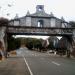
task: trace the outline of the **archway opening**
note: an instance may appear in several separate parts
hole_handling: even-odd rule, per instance
[[[39,20],[38,23],[38,27],[43,27],[44,25],[44,21],[43,20]]]

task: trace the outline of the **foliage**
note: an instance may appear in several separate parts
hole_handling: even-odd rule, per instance
[[[22,45],[26,47],[30,50],[36,50],[34,49],[40,50],[44,47],[42,47],[42,42],[43,40],[42,39],[30,38],[13,38],[12,35],[9,35],[8,38],[8,51],[17,49],[18,48]]]
[[[75,27],[75,21],[71,21],[68,23],[72,26],[70,27]]]
[[[42,45],[41,42],[41,40],[39,39],[31,38],[27,38],[27,41],[26,46],[30,49],[40,49]]]
[[[9,20],[5,18],[1,17],[0,20],[0,25],[8,25]]]
[[[29,38],[27,38],[26,46],[28,49],[32,49],[33,47],[33,43],[31,39]]]
[[[54,49],[54,46],[52,41],[49,41],[50,44],[48,45],[48,49]]]
[[[53,37],[49,37],[48,41],[49,41],[48,49],[54,49],[55,48],[53,44],[54,42],[55,37],[51,36]]]
[[[10,35],[7,39],[8,43],[8,51],[14,50],[20,47],[20,39],[17,39],[11,36]]]

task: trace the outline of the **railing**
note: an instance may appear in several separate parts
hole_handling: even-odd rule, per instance
[[[36,34],[34,33],[39,34],[37,33],[42,34],[51,34],[56,35],[54,34],[59,35],[72,35],[72,33],[74,29],[75,28],[65,28],[51,27],[34,27],[20,26],[8,26],[7,29],[7,33],[14,33],[12,34],[17,33],[21,33],[19,34],[24,33],[31,33]]]

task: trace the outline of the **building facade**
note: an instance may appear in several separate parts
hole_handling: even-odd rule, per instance
[[[26,26],[39,27],[68,27],[69,25],[63,18],[63,17],[60,19],[54,16],[53,13],[49,14],[46,13],[44,9],[44,5],[37,5],[36,8],[36,12],[32,14],[30,14],[29,10],[26,15],[26,16],[21,17],[19,18],[16,14],[16,17],[12,20],[10,21],[10,25],[19,26]]]

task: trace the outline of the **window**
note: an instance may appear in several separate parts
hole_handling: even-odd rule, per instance
[[[40,5],[39,10],[40,11],[42,11],[42,7]]]
[[[43,20],[39,20],[38,23],[38,27],[43,27],[44,23]]]
[[[14,22],[14,26],[18,26],[19,24],[19,20],[15,20]]]
[[[52,18],[51,21],[51,27],[55,27],[55,19]]]

